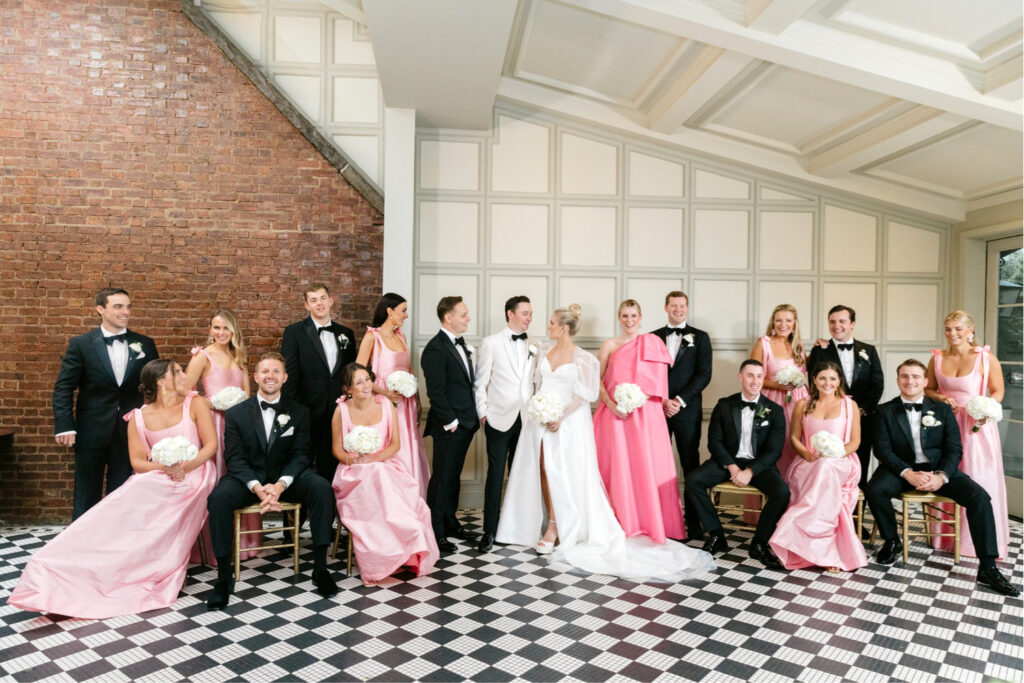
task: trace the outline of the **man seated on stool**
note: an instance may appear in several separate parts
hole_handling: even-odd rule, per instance
[[[996,530],[990,498],[983,488],[958,469],[962,453],[960,434],[953,412],[947,404],[936,402],[925,396],[926,367],[916,359],[908,359],[897,368],[897,382],[901,395],[879,407],[877,439],[874,450],[880,465],[867,485],[866,497],[884,543],[876,558],[878,564],[891,565],[903,551],[898,533],[892,499],[911,489],[949,498],[965,508],[969,528],[979,559],[978,581],[1005,595],[1016,596],[1020,593],[996,568],[995,561],[997,557]]]

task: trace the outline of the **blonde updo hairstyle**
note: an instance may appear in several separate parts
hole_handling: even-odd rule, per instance
[[[976,329],[975,325],[975,321],[972,315],[962,310],[955,310],[947,315],[944,319],[943,326],[951,322],[956,322],[968,327],[972,328],[972,330]],[[971,346],[978,346],[979,344],[973,330],[968,337],[968,341]]]
[[[568,332],[571,337],[575,336],[580,329],[581,323],[582,309],[580,305],[576,303],[572,303],[566,307],[559,308],[554,311],[554,316],[559,325],[567,327]]]

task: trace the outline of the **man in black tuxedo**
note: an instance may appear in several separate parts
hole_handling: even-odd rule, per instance
[[[281,390],[287,379],[284,358],[273,352],[264,355],[256,366],[254,378],[258,387],[258,394],[225,412],[225,463],[227,472],[210,494],[208,504],[211,539],[218,566],[218,578],[207,599],[209,609],[221,609],[227,605],[234,588],[232,552],[234,510],[259,503],[264,511],[279,509],[279,501],[301,503],[308,516],[313,541],[314,565],[312,579],[318,593],[327,598],[336,594],[338,589],[326,566],[327,550],[330,543],[335,501],[331,485],[311,469],[309,446],[309,411],[299,403],[282,396]]]
[[[685,483],[686,505],[696,511],[707,534],[704,550],[713,554],[727,549],[724,532],[708,491],[712,487],[728,480],[740,487],[751,486],[767,496],[749,551],[751,557],[771,569],[781,569],[782,565],[768,546],[768,542],[789,503],[790,491],[776,467],[786,435],[786,426],[783,408],[760,394],[764,379],[764,368],[758,360],[748,359],[741,364],[739,375],[741,392],[719,400],[713,411],[709,426],[708,445],[712,457],[694,471]]]
[[[287,374],[291,379],[282,390],[284,398],[302,403],[310,412],[310,447],[315,470],[328,481],[332,481],[338,462],[332,454],[331,422],[337,400],[342,393],[341,370],[346,364],[355,361],[357,352],[353,330],[331,320],[331,312],[334,302],[326,285],[319,283],[312,283],[303,290],[304,306],[310,317],[285,327],[280,350],[285,360]]]
[[[864,488],[867,482],[871,452],[876,436],[877,405],[883,393],[884,377],[880,360],[875,347],[853,338],[856,316],[854,309],[844,305],[836,305],[829,310],[828,320],[831,339],[825,344],[823,339],[812,347],[807,364],[808,370],[813,371],[817,364],[824,361],[831,361],[842,369],[841,380],[844,392],[855,400],[861,412],[861,445],[858,449],[861,471],[860,488]]]
[[[53,390],[52,403],[55,420],[55,438],[58,444],[75,447],[75,483],[72,521],[101,500],[105,472],[107,494],[119,487],[132,473],[128,453],[126,424],[122,416],[143,404],[138,382],[141,369],[149,361],[159,357],[153,339],[126,328],[132,310],[129,294],[121,288],[103,288],[96,294],[95,303],[101,322],[99,327],[70,340]],[[76,388],[79,396],[73,413],[72,407]]]
[[[952,499],[965,508],[969,528],[979,560],[978,581],[1004,595],[1015,596],[1020,594],[996,568],[995,561],[998,555],[994,517],[990,497],[986,491],[958,468],[962,453],[961,437],[954,414],[947,404],[925,397],[926,367],[915,359],[908,359],[897,368],[897,380],[901,395],[880,406],[875,454],[880,464],[867,486],[865,495],[884,543],[875,560],[880,564],[890,565],[903,553],[891,499],[911,490],[935,493]]]
[[[685,481],[700,464],[699,446],[702,421],[702,391],[710,382],[712,375],[712,350],[708,334],[687,324],[688,298],[681,290],[667,293],[665,300],[665,310],[668,316],[668,324],[654,331],[666,344],[673,362],[669,367],[668,396],[662,403],[670,434],[674,435]],[[684,510],[684,520],[688,535],[699,538],[701,534],[701,525],[696,511],[687,506]]]
[[[434,438],[431,476],[428,484],[427,502],[431,510],[432,526],[440,551],[450,552],[456,549],[447,537],[473,542],[474,537],[461,527],[456,517],[460,488],[460,477],[468,449],[479,426],[473,389],[475,379],[472,349],[467,346],[463,337],[470,321],[468,308],[459,295],[441,298],[436,310],[442,328],[425,346],[420,361],[430,405],[424,435]]]

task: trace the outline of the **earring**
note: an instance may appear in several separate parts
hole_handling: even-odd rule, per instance
[[[974,343],[975,339],[975,337],[973,333],[969,333],[967,338],[969,343]]]

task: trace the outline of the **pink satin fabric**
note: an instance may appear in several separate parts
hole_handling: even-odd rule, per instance
[[[791,401],[786,401],[787,391],[763,389],[761,393],[767,398],[783,407],[786,423],[787,437],[784,442],[782,453],[777,465],[780,475],[788,482],[787,475],[795,459],[803,460],[797,456],[788,439],[789,429],[794,408],[798,401],[809,397],[809,392],[806,384],[795,389],[791,392]],[[766,379],[774,380],[775,374],[785,366],[796,366],[794,359],[778,359],[771,352],[770,338],[764,335],[761,339]],[[797,366],[803,372],[806,378],[807,370],[804,366]]]
[[[661,401],[667,395],[668,366],[673,362],[663,341],[653,334],[644,334],[620,347],[609,357],[603,382],[608,394],[613,397],[615,388],[621,383],[637,384],[648,398],[647,402],[622,420],[602,403],[594,414],[594,429],[599,471],[614,512],[627,537],[644,534],[657,543],[664,543],[666,538],[683,539],[685,534],[674,456]]]

